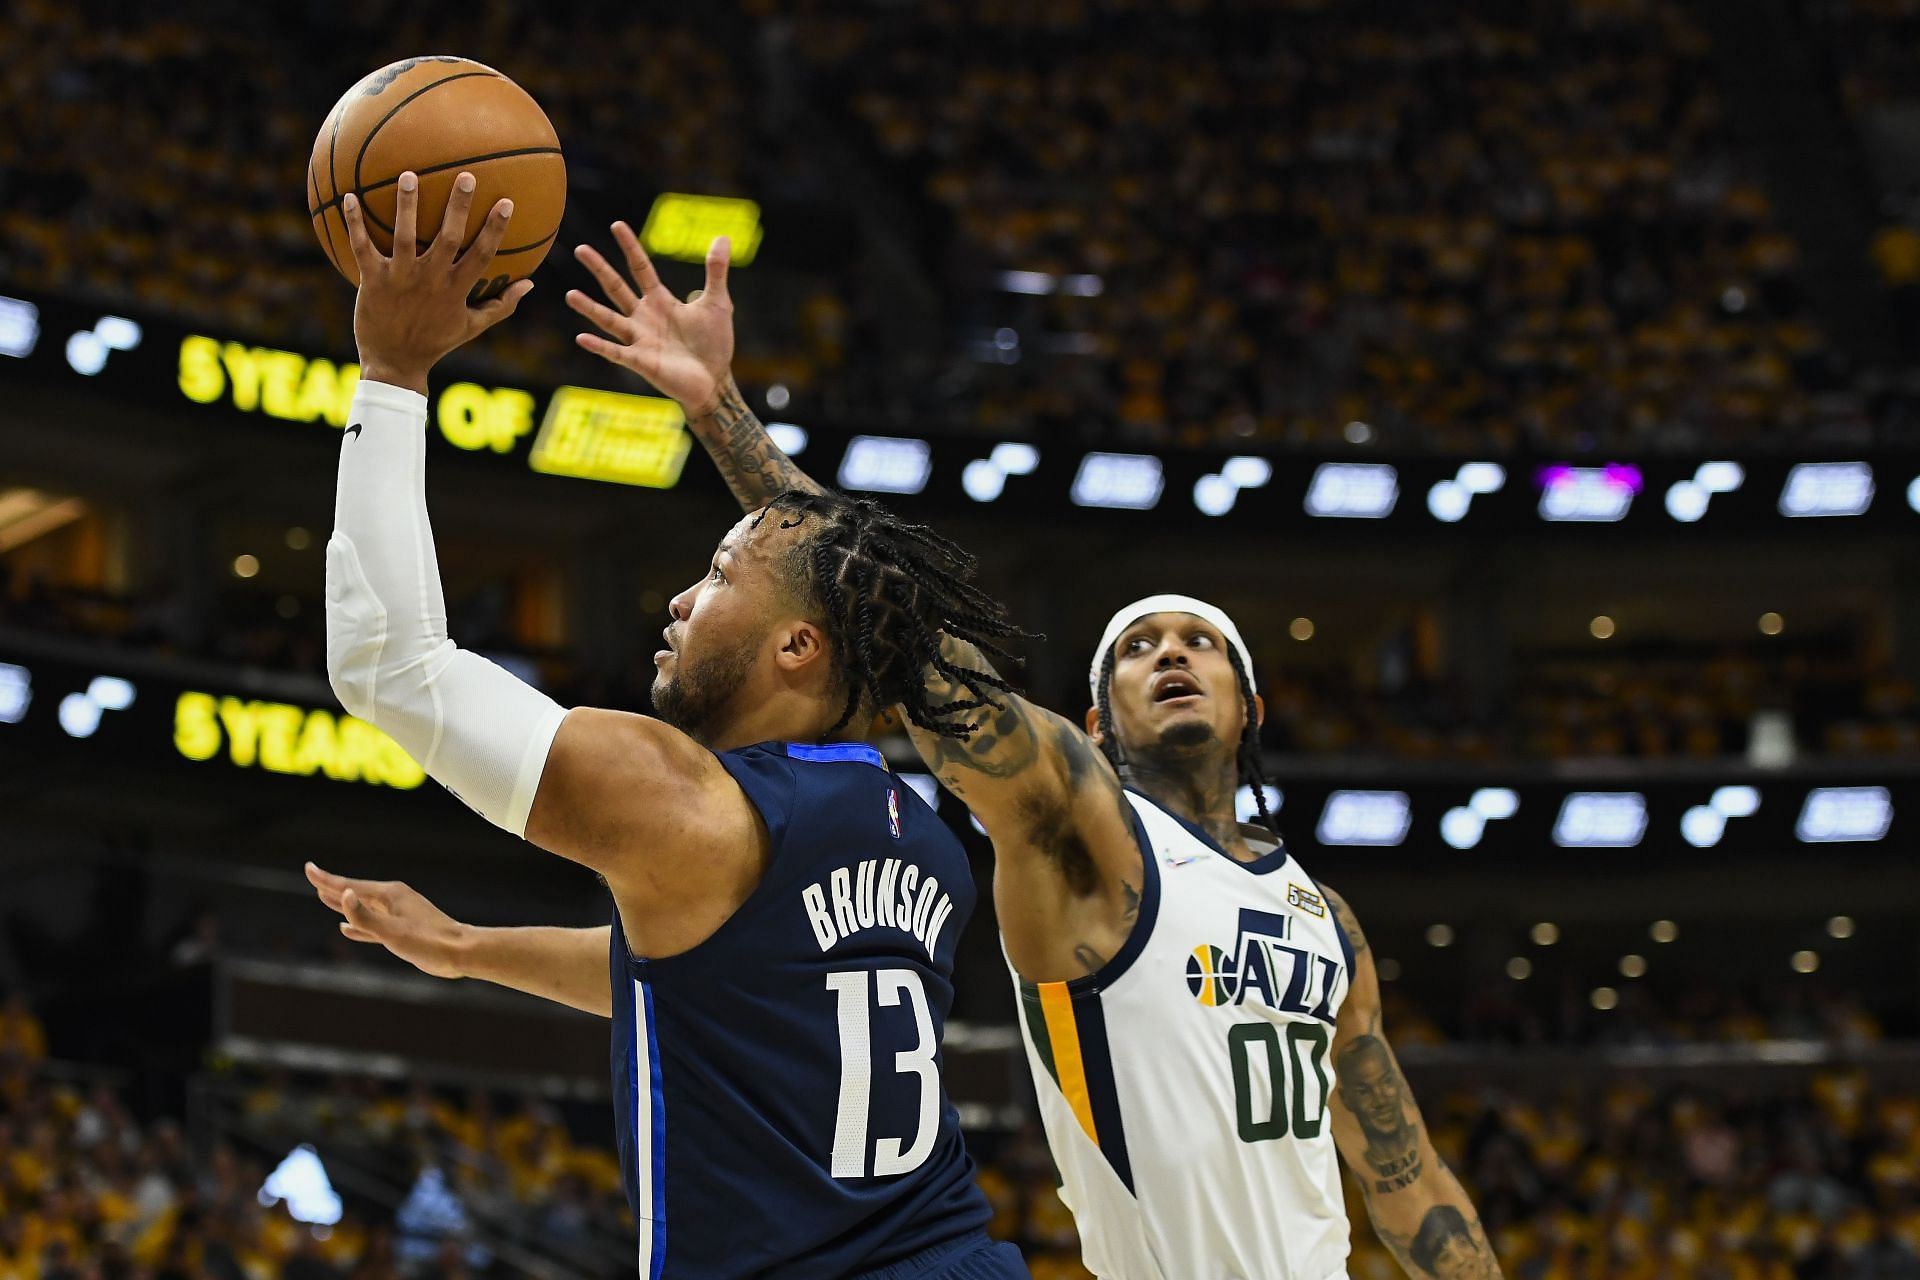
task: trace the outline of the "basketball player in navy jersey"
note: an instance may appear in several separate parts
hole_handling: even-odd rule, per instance
[[[1324,1280],[1343,1277],[1350,1242],[1338,1171],[1342,1160],[1362,1188],[1375,1229],[1410,1276],[1427,1280],[1499,1280],[1500,1268],[1466,1192],[1438,1156],[1383,1033],[1377,972],[1365,937],[1343,899],[1316,883],[1282,847],[1267,812],[1256,731],[1262,711],[1244,642],[1222,610],[1186,596],[1151,596],[1117,612],[1093,657],[1085,729],[1012,694],[1000,700],[983,732],[961,741],[909,726],[915,746],[946,788],[966,803],[994,839],[994,890],[1004,948],[1021,994],[1024,1036],[1066,1202],[1074,1209],[1087,1265],[1105,1280],[1186,1280],[1223,1276]],[[731,379],[732,327],[724,238],[709,250],[707,290],[684,304],[665,291],[630,228],[613,227],[638,292],[593,248],[577,249],[608,301],[571,291],[567,302],[607,336],[580,334],[579,345],[637,372],[686,406],[689,422],[749,511],[779,492],[820,489],[774,445]],[[935,697],[966,697],[988,657],[963,639],[943,638]],[[1262,826],[1237,822],[1235,791],[1252,786]]]
[[[428,373],[440,358],[510,314],[530,284],[469,307],[512,211],[502,200],[471,249],[458,253],[475,182],[460,174],[438,237],[416,252],[417,179],[400,180],[392,257],[371,247],[354,196],[344,206],[361,281],[354,319],[362,376],[342,444],[335,528],[327,550],[328,672],[344,707],[383,728],[465,803],[503,828],[600,873],[615,900],[608,928],[479,930],[453,922],[407,885],[341,878],[310,865],[307,874],[349,938],[382,945],[433,975],[481,977],[609,1017],[619,1153],[637,1229],[641,1277],[1002,1280],[1028,1274],[1015,1251],[984,1236],[988,1212],[938,1070],[956,943],[976,899],[962,846],[869,745],[837,739],[891,705],[933,733],[964,733],[986,698],[929,698],[923,670],[946,632],[989,647],[1017,632],[969,581],[971,562],[955,547],[869,503],[807,492],[776,497],[727,532],[702,579],[674,598],[653,692],[658,718],[558,704],[450,639],[423,487]]]

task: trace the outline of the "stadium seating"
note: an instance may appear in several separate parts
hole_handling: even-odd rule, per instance
[[[1039,421],[1156,440],[1376,441],[1399,448],[1691,444],[1787,435],[1808,418],[1805,388],[1823,349],[1794,285],[1795,251],[1726,121],[1703,34],[1681,6],[1642,0],[1458,5],[1415,13],[1395,4],[1062,3],[869,6],[859,19],[830,4],[802,24],[802,44],[842,84],[877,153],[911,173],[954,228],[948,283],[968,316],[996,315],[1023,335],[1018,364],[982,370],[956,410],[991,431]],[[1097,295],[1054,294],[1019,308],[992,299],[1005,271],[1097,275]],[[1047,355],[1048,335],[1080,335],[1069,354]]]
[[[1050,1],[1044,4],[820,5],[791,18],[791,38],[821,110],[845,129],[916,214],[901,232],[945,295],[952,343],[940,378],[864,360],[854,337],[900,305],[869,272],[817,277],[743,310],[743,360],[858,418],[1167,442],[1373,443],[1415,449],[1687,447],[1788,438],[1814,421],[1813,392],[1831,384],[1825,344],[1796,283],[1797,253],[1726,118],[1703,33],[1681,6],[1654,0],[1464,4],[1415,16],[1383,0],[1349,5]],[[286,25],[236,8],[231,23],[190,25],[137,10],[27,0],[0,17],[0,107],[23,124],[0,142],[0,276],[23,286],[125,299],[277,340],[336,346],[348,329],[351,296],[323,262],[295,193],[313,122],[374,55],[319,19],[298,66],[271,55]],[[456,5],[420,4],[387,37],[391,49],[458,44],[513,71],[548,108],[580,176],[581,206],[602,210],[634,181],[753,196],[817,160],[804,137],[768,135],[769,107],[712,30],[590,6],[467,21]],[[531,378],[587,371],[555,287],[480,352],[502,371]],[[569,68],[584,41],[627,70],[617,101]],[[1095,281],[1041,296],[1005,292],[1008,271]],[[207,74],[218,62],[258,68],[247,78]]]
[[[1542,1082],[1529,1091],[1450,1092],[1425,1099],[1437,1150],[1469,1183],[1509,1276],[1562,1280],[1800,1280],[1805,1277],[1908,1277],[1920,1273],[1920,1096],[1874,1088],[1860,1071],[1838,1067],[1811,1075],[1805,1088],[1782,1097],[1685,1085],[1656,1089],[1627,1075],[1596,1089]],[[33,1017],[15,1000],[0,1017],[0,1274],[4,1280],[207,1276],[227,1280],[301,1280],[505,1274],[458,1229],[437,1229],[408,1207],[375,1213],[353,1203],[338,1226],[309,1229],[257,1195],[270,1163],[188,1133],[168,1117],[137,1118],[111,1085],[82,1083],[44,1063]],[[385,1150],[415,1167],[440,1169],[451,1204],[496,1227],[506,1221],[551,1243],[627,1230],[614,1164],[598,1137],[577,1138],[546,1103],[506,1105],[483,1091],[446,1092],[343,1076],[304,1084],[272,1074],[240,1080],[249,1132],[299,1134],[329,1147]],[[994,1145],[979,1178],[995,1210],[994,1235],[1021,1243],[1039,1280],[1083,1278],[1072,1219],[1059,1202],[1043,1138],[1031,1127]],[[1399,1274],[1389,1254],[1362,1224],[1349,1270],[1356,1280],[1391,1280]],[[1403,1044],[1426,1038],[1408,1009],[1396,1009]],[[1717,1022],[1714,1033],[1740,1038],[1765,1022]],[[1348,1212],[1364,1225],[1364,1206],[1353,1197]]]

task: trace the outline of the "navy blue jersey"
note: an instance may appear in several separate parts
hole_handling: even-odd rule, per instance
[[[764,878],[744,904],[711,937],[683,955],[651,960],[632,957],[615,909],[610,960],[613,986],[612,1070],[619,1155],[639,1235],[639,1275],[649,1277],[840,1279],[875,1270],[981,1229],[990,1215],[939,1072],[957,938],[975,906],[975,888],[961,843],[870,746],[770,743],[725,753],[718,757],[757,807],[770,833],[772,853]]]

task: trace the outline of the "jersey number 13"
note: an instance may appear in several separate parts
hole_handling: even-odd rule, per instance
[[[907,1174],[921,1166],[930,1157],[939,1127],[939,1079],[935,1059],[938,1046],[921,975],[910,969],[855,969],[828,974],[826,985],[835,995],[842,1064],[830,1168],[833,1178],[865,1178]],[[873,1140],[871,1170],[867,1165],[872,1094],[871,1008],[876,987],[880,1006],[899,1006],[904,995],[910,1004],[919,1036],[915,1047],[894,1054],[894,1070],[899,1075],[912,1074],[919,1078],[918,1121],[911,1141],[888,1135]]]

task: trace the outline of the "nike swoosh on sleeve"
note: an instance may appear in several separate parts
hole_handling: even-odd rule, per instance
[[[356,423],[348,427],[344,433],[346,437],[350,438],[359,434],[362,430],[362,424]]]

